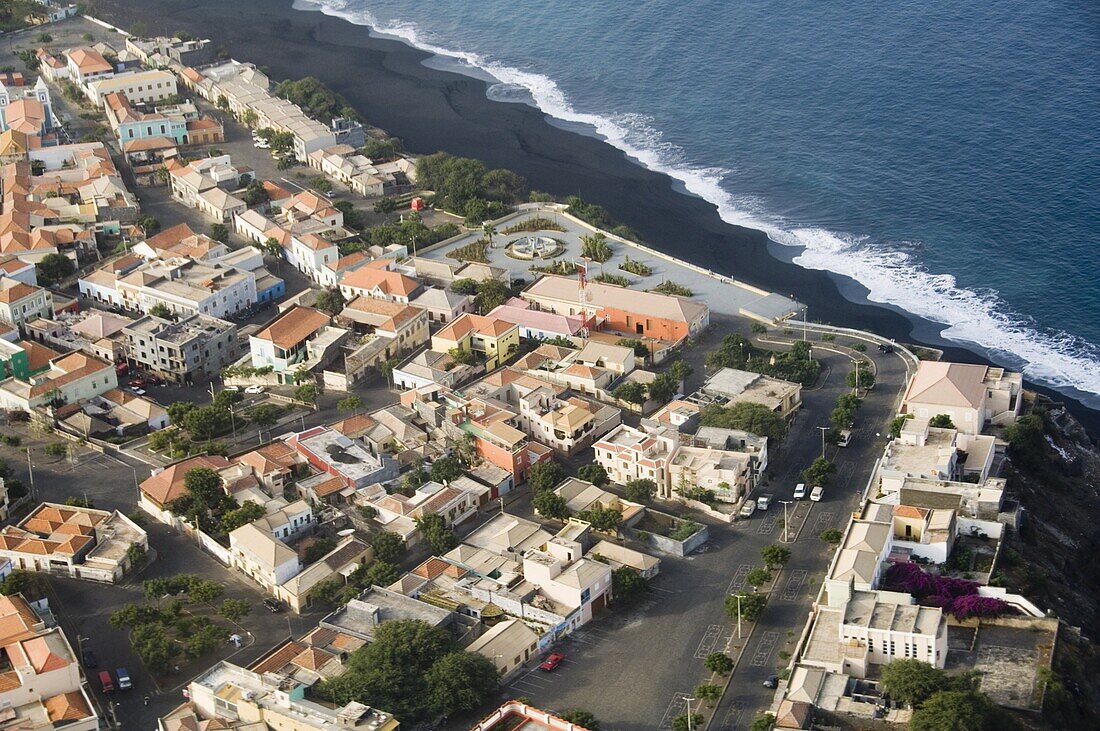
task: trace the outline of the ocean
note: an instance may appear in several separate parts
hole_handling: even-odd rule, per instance
[[[558,125],[604,138],[640,164],[670,175],[682,190],[714,203],[725,221],[766,230],[777,256],[840,276],[844,295],[889,306],[944,326],[938,336],[981,352],[1037,381],[1100,409],[1100,290],[1093,281],[1100,262],[1100,133],[1100,4],[1049,0],[970,4],[937,1],[851,2],[711,0],[556,0],[296,0],[296,8],[323,10],[437,54],[428,63],[487,79],[490,99],[536,105]],[[918,332],[927,341],[938,333]]]

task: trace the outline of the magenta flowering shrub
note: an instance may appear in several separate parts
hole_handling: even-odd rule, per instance
[[[942,608],[960,620],[972,617],[991,618],[1015,612],[1006,601],[992,597],[983,597],[978,594],[979,583],[963,579],[930,575],[914,563],[899,563],[891,566],[886,572],[884,578],[884,589],[908,593],[914,596],[921,605]]]

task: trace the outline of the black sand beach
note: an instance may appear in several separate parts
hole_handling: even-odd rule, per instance
[[[543,113],[527,105],[496,103],[485,97],[485,82],[422,65],[428,54],[396,41],[370,37],[367,28],[319,13],[294,10],[288,0],[98,0],[96,14],[124,29],[139,21],[147,33],[168,34],[182,29],[228,47],[233,57],[268,67],[275,79],[315,76],[347,98],[369,122],[403,139],[410,152],[428,153],[440,150],[480,159],[492,167],[507,167],[526,177],[532,188],[561,196],[576,194],[607,209],[617,219],[637,230],[649,245],[676,256],[779,293],[791,295],[808,305],[810,319],[869,330],[910,343],[914,322],[896,311],[845,300],[831,276],[778,260],[770,254],[764,233],[724,223],[709,202],[675,192],[669,177],[649,171],[629,160],[618,150],[594,138],[568,132],[548,124]],[[1100,432],[1100,414],[1051,390],[1028,385],[1065,403],[1092,433]],[[968,350],[936,343],[952,361],[987,362]]]

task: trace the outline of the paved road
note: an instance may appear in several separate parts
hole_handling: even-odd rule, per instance
[[[701,663],[708,651],[725,650],[736,657],[742,645],[723,607],[726,595],[744,588],[744,575],[761,564],[760,549],[781,539],[783,528],[782,506],[778,506],[732,526],[713,525],[707,550],[684,559],[666,558],[645,603],[622,614],[612,612],[588,625],[561,646],[568,659],[554,674],[533,670],[514,679],[503,689],[502,697],[527,697],[540,707],[559,710],[576,707],[591,711],[607,726],[626,731],[671,727],[671,719],[685,711],[685,700],[696,685],[710,680]],[[899,357],[875,355],[881,379],[861,409],[851,446],[844,450],[829,449],[839,468],[821,503],[801,502],[790,515],[791,535],[802,529],[792,544],[792,563],[779,577],[767,610],[753,633],[712,726],[717,729],[747,729],[754,717],[770,705],[772,692],[762,687],[762,681],[786,664],[779,654],[790,651],[802,628],[829,559],[829,550],[818,536],[826,527],[842,528],[884,442],[885,423],[893,412],[895,398],[905,379],[905,367]],[[850,357],[821,348],[814,349],[829,369],[825,382],[803,394],[804,403],[783,446],[771,455],[770,483],[759,491],[773,493],[777,500],[790,499],[800,471],[821,453],[818,425],[825,425],[838,395],[844,392]],[[710,342],[688,352],[688,358],[699,363]],[[522,499],[508,509],[523,513]]]

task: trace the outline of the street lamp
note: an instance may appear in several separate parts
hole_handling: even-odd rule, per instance
[[[742,627],[741,620],[742,622],[741,609],[741,599],[747,598],[747,595],[741,594],[735,594],[734,596],[737,601],[737,627],[738,639],[742,639]]]
[[[687,723],[688,731],[692,731],[692,709],[691,704],[697,699],[693,697],[685,697]]]
[[[830,427],[818,426],[817,429],[821,431],[822,441],[821,459],[825,459],[826,453],[826,434],[830,429]]]
[[[788,533],[788,527],[787,506],[793,504],[794,500],[781,500],[780,502],[783,506],[784,525],[783,534],[783,542],[789,542]]]

